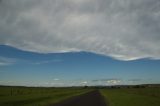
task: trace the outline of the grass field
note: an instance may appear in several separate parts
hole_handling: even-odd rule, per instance
[[[109,104],[109,106],[160,106],[160,88],[134,88],[126,89],[128,88],[124,88],[120,89],[105,89],[101,90],[102,95],[104,96]]]
[[[78,88],[43,88],[25,87],[0,87],[0,106],[43,106],[55,103],[70,97],[78,95],[90,91],[90,89]]]
[[[56,103],[68,98],[82,94],[90,91],[94,89],[92,88],[86,88],[88,89],[80,88],[55,88],[31,87],[7,87],[4,86],[0,87],[0,106],[47,106],[50,104]],[[160,106],[160,88],[132,88],[110,89],[104,88],[106,89],[100,89],[101,94],[105,97],[107,102],[109,105],[110,106]]]

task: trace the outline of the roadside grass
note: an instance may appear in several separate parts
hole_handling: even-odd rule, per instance
[[[119,89],[104,89],[100,90],[102,94],[106,99],[109,104],[109,106],[160,106],[160,88],[132,88],[128,89],[126,88],[123,88]]]
[[[92,89],[76,88],[45,88],[23,87],[0,87],[0,106],[43,106],[51,104],[62,101],[63,100],[70,97],[79,95],[87,92],[91,90]]]

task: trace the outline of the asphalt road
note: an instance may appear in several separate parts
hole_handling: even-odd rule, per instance
[[[92,91],[85,94],[81,95],[68,99],[56,104],[50,105],[51,106],[107,106],[107,104],[105,102],[104,98],[103,98],[98,90],[94,90],[96,91]]]

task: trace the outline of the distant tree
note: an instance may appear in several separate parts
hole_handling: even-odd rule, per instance
[[[141,86],[139,85],[135,85],[134,88],[141,88]]]
[[[85,84],[84,88],[88,88],[87,84],[86,86]]]

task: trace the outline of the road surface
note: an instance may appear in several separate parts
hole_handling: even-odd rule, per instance
[[[51,105],[49,106],[107,106],[104,99],[101,95],[99,91],[97,90],[89,92],[88,93],[77,96],[63,101],[62,102]]]

